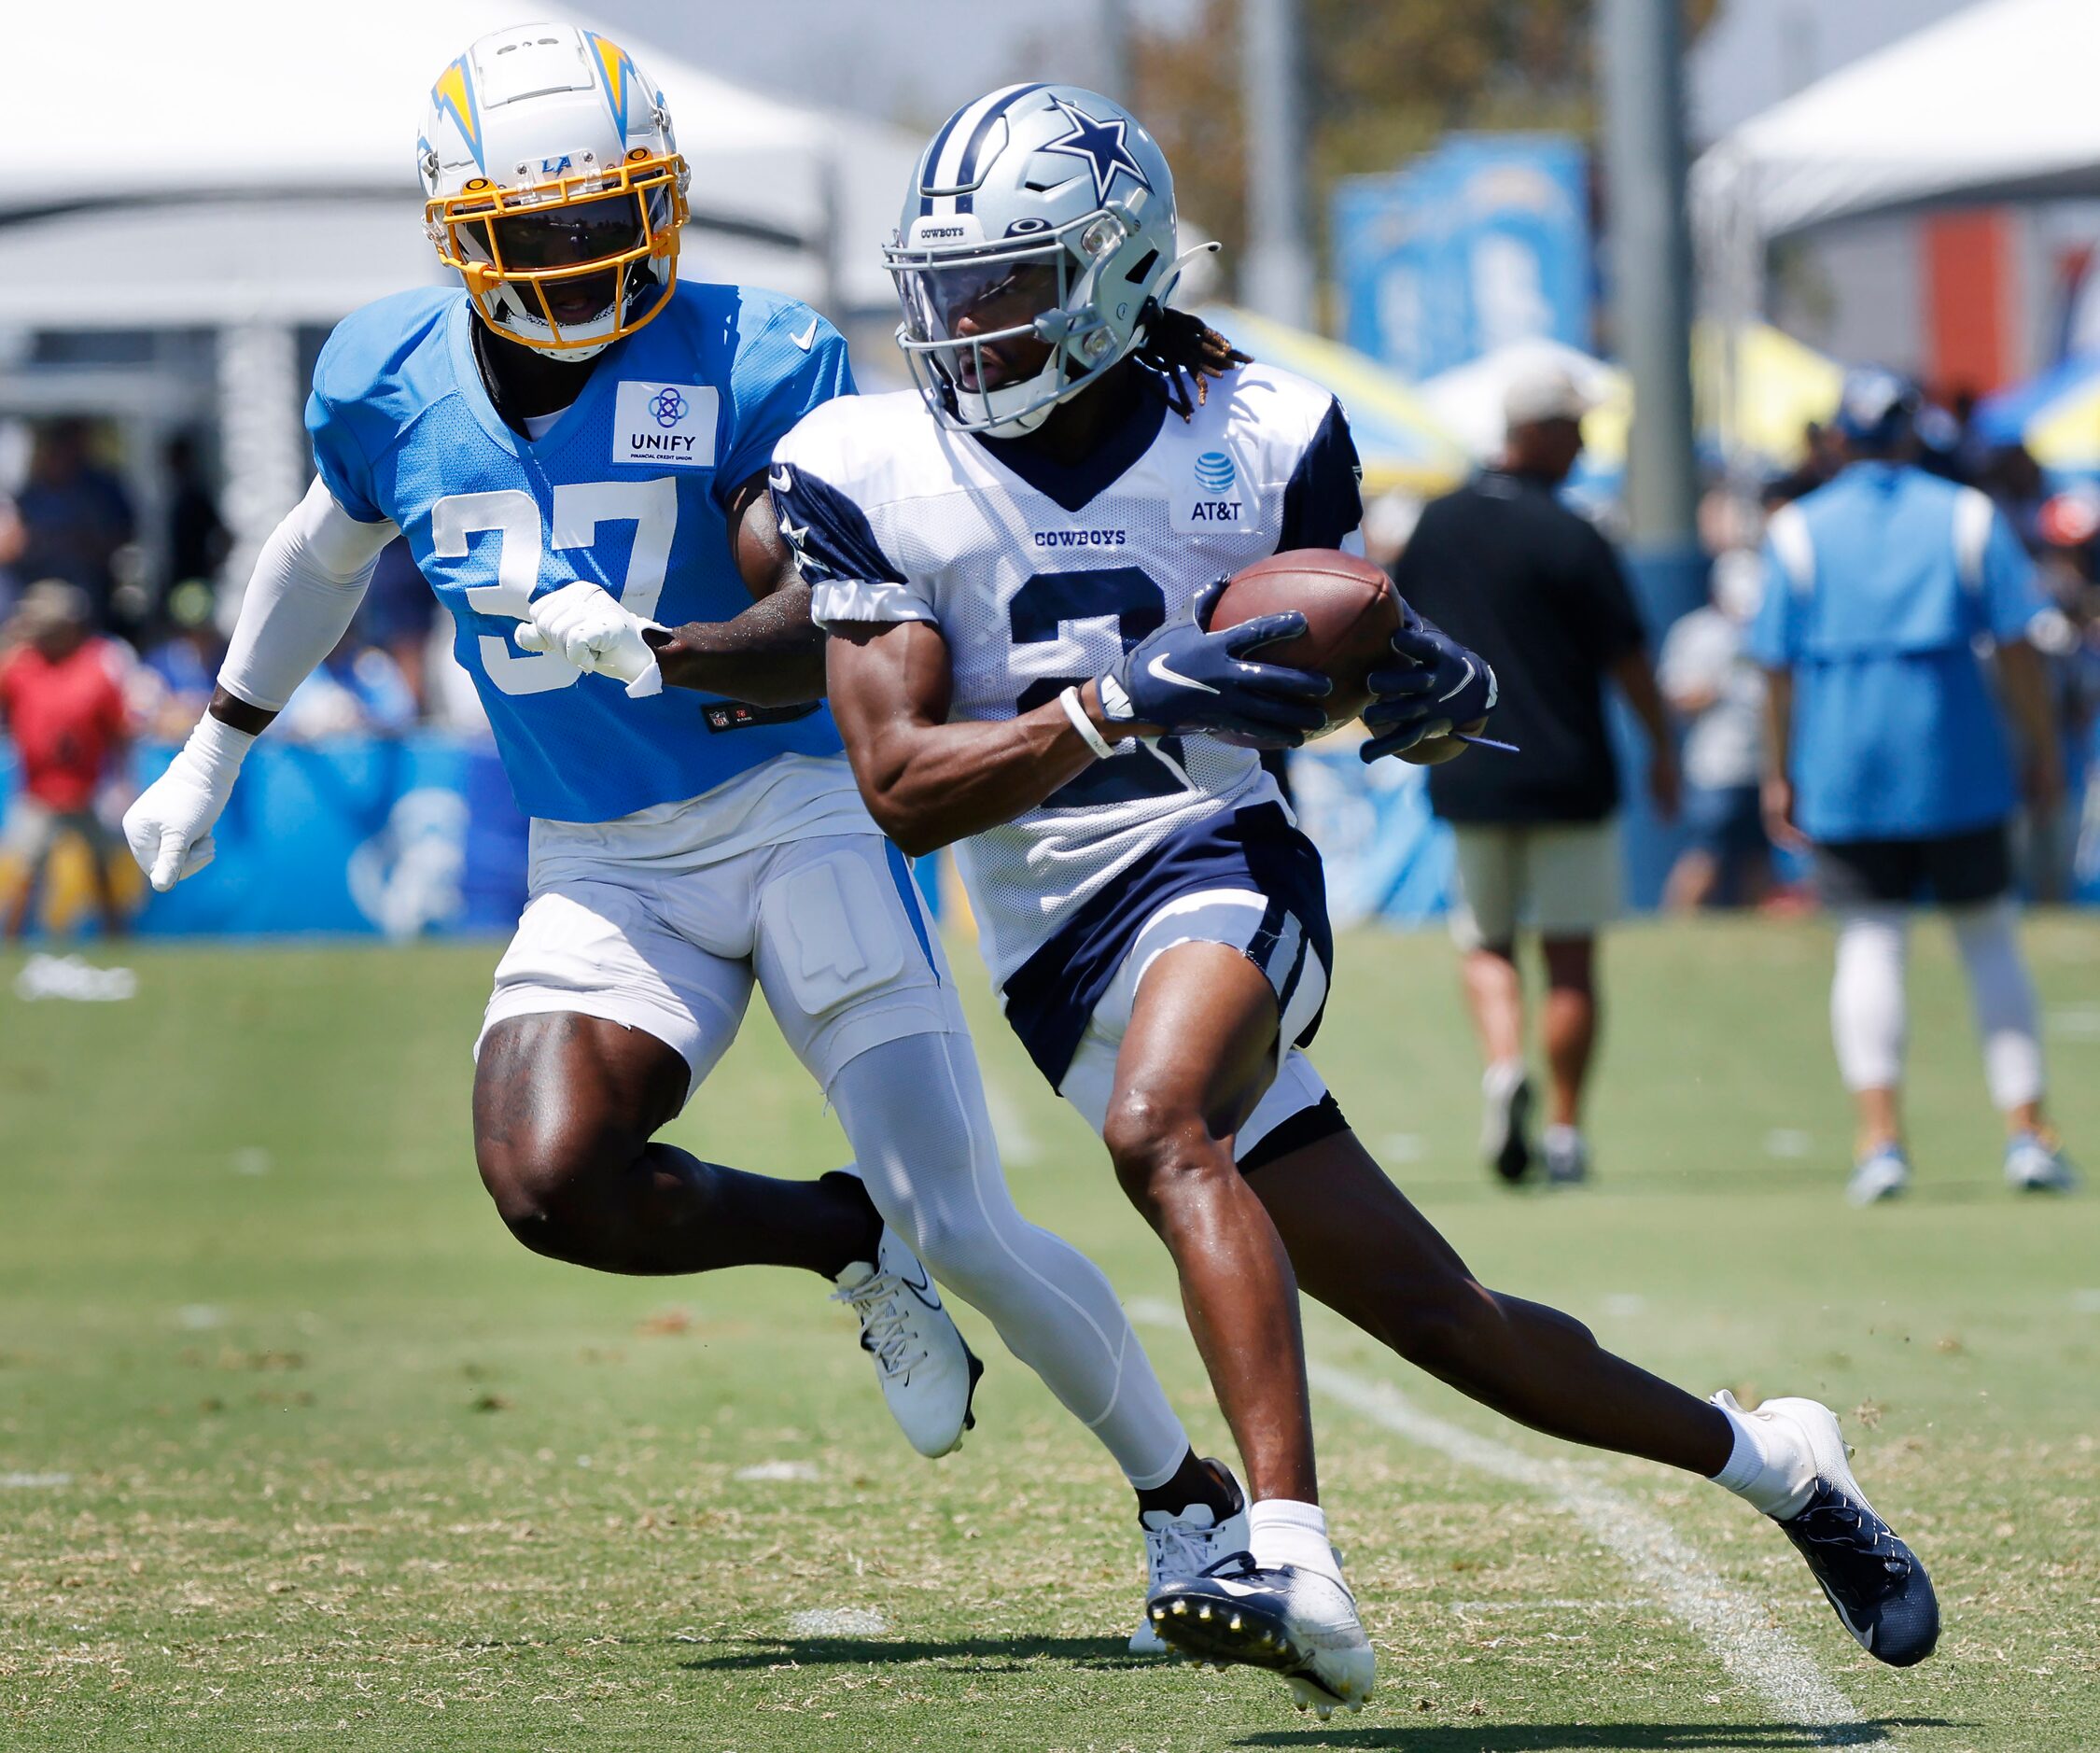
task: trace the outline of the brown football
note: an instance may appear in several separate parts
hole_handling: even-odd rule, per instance
[[[1317,671],[1332,680],[1335,691],[1323,701],[1330,732],[1356,720],[1371,698],[1366,675],[1391,655],[1390,639],[1400,624],[1398,599],[1390,578],[1369,561],[1335,550],[1306,549],[1281,552],[1234,575],[1215,606],[1210,624],[1216,631],[1267,614],[1295,610],[1305,616],[1308,630],[1290,640],[1266,646],[1250,654],[1253,659]]]

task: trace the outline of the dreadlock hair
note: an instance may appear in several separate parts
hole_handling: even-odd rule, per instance
[[[1144,320],[1144,338],[1133,357],[1169,380],[1169,406],[1187,423],[1197,406],[1207,402],[1208,383],[1237,366],[1252,363],[1252,357],[1235,348],[1226,338],[1189,312],[1149,302]]]

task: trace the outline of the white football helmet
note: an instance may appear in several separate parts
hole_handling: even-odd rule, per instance
[[[483,321],[505,338],[573,359],[586,359],[655,316],[671,296],[690,173],[677,147],[662,93],[618,45],[572,24],[518,25],[483,36],[439,74],[418,143],[427,231],[445,264],[458,273]]]
[[[1172,178],[1161,149],[1137,120],[1113,101],[1074,85],[1033,83],[1004,87],[962,107],[939,130],[917,164],[896,237],[884,253],[904,313],[897,338],[935,418],[953,428],[1005,438],[1036,428],[1055,405],[1078,392],[1140,344],[1152,311],[1164,305],[1185,263],[1213,245],[1177,257]],[[1021,381],[991,384],[1007,367],[993,354],[1014,344],[1050,345],[1042,368]]]

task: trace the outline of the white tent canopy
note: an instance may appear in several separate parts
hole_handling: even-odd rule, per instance
[[[2094,93],[2094,71],[2100,67],[2100,0],[1981,0],[1978,4],[1841,70],[1742,125],[1711,148],[1693,169],[1693,199],[1708,232],[1747,230],[1767,240],[1840,218],[1942,202],[1978,202],[2100,193],[2100,103]]]
[[[203,9],[153,0],[100,0],[99,5],[23,7],[8,24],[8,98],[0,107],[0,152],[10,173],[0,191],[0,323],[148,327],[215,320],[217,314],[307,322],[333,320],[383,287],[431,277],[437,267],[423,235],[413,146],[434,76],[474,37],[541,9],[531,0],[372,0],[347,11],[267,0],[225,0]],[[877,247],[891,227],[918,143],[882,124],[789,105],[733,86],[623,32],[610,32],[664,90],[693,175],[690,272],[707,278],[754,278],[848,309],[882,306],[891,297]],[[124,225],[126,215],[161,232],[164,247],[144,253]]]

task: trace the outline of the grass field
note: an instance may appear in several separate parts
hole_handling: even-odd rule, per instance
[[[1134,1526],[1107,1460],[966,1313],[989,1365],[970,1444],[934,1466],[904,1451],[826,1286],[782,1271],[653,1283],[604,1278],[528,1256],[493,1218],[470,1166],[467,1059],[494,948],[127,951],[142,989],[126,1004],[0,1002],[0,1740],[7,1746],[757,1749],[1395,1747],[1421,1753],[1879,1745],[1922,1752],[2100,1747],[2100,1199],[2023,1203],[2004,1192],[1958,977],[1938,933],[1924,933],[1913,968],[1917,1191],[1904,1206],[1855,1213],[1840,1201],[1848,1129],[1824,1027],[1827,938],[1815,925],[1629,929],[1610,945],[1608,1043],[1593,1124],[1600,1182],[1582,1193],[1513,1198],[1490,1189],[1472,1160],[1477,1069],[1439,939],[1351,938],[1319,1056],[1359,1129],[1490,1281],[1565,1305],[1609,1342],[1699,1390],[1813,1393],[1844,1411],[1869,1490],[1934,1564],[1948,1621],[1939,1655],[1915,1672],[1883,1671],[1842,1635],[1783,1539],[1721,1494],[1645,1465],[1586,1455],[1500,1423],[1315,1311],[1308,1343],[1327,1381],[1397,1385],[1418,1413],[1500,1443],[1500,1472],[1461,1440],[1427,1446],[1327,1392],[1319,1396],[1326,1498],[1382,1661],[1372,1707],[1322,1730],[1262,1676],[1141,1665],[1122,1653],[1139,1595]],[[1156,1320],[1172,1297],[1167,1259],[1114,1191],[1097,1144],[1034,1079],[959,950],[1020,1203],[1095,1253],[1127,1298],[1200,1443],[1225,1441],[1185,1334]],[[1553,1482],[1659,1516],[1852,1703],[1865,1725],[1807,1731],[1689,1625]],[[767,1022],[758,1017],[677,1134],[725,1161],[806,1176],[844,1159],[840,1135]],[[2065,1130],[2100,1160],[2100,922],[2050,919],[2030,930]]]

